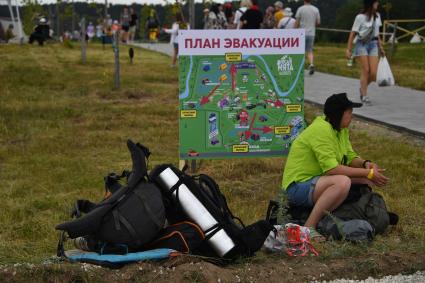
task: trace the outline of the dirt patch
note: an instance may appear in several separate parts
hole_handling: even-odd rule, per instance
[[[364,279],[370,276],[375,277],[380,277],[402,273],[408,274],[425,269],[424,255],[417,253],[399,253],[393,252],[367,255],[359,257],[347,257],[329,260],[319,257],[290,258],[284,255],[266,255],[261,252],[259,256],[236,264],[221,266],[190,256],[180,256],[166,261],[154,263],[146,262],[128,265],[120,269],[113,269],[103,268],[89,264],[74,264],[66,263],[60,264],[5,266],[0,268],[0,277],[2,282],[22,282],[30,280],[34,282],[136,282],[140,281],[147,282],[201,282],[304,282],[330,280],[339,278]]]
[[[127,90],[123,91],[108,91],[104,92],[100,91],[95,92],[95,96],[96,96],[104,100],[105,100],[124,103],[134,103],[134,101],[148,101],[154,99],[155,97],[153,94],[144,92],[139,90]]]

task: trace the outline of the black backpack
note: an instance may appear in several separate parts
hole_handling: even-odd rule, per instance
[[[110,195],[102,201],[97,204],[91,202],[87,200],[78,200],[72,213],[77,219],[57,225],[56,229],[67,233],[70,238],[85,237],[96,244],[92,246],[99,247],[98,243],[102,243],[106,245],[125,245],[128,251],[136,251],[142,249],[144,245],[152,241],[163,227],[165,222],[165,212],[161,193],[157,186],[148,180],[146,161],[150,153],[148,149],[142,145],[133,143],[131,140],[127,140],[127,145],[130,152],[133,164],[133,168],[131,172],[119,176],[112,174],[105,178],[105,186]],[[118,181],[125,176],[127,176],[127,185],[121,185]],[[81,212],[86,214],[81,217]],[[59,253],[60,247],[57,248]]]
[[[266,221],[262,220],[246,227],[241,220],[233,215],[227,204],[226,198],[221,192],[216,182],[208,175],[202,174],[195,176],[191,176],[169,164],[164,164],[158,166],[151,171],[150,177],[161,189],[163,196],[167,219],[170,223],[174,223],[189,219],[181,207],[179,199],[179,186],[184,183],[190,191],[202,204],[214,218],[218,223],[204,232],[206,236],[201,246],[192,253],[212,257],[220,257],[214,249],[209,245],[208,241],[214,234],[222,228],[235,243],[235,247],[229,252],[222,257],[226,259],[235,259],[242,256],[252,256],[255,252],[261,248],[270,231],[274,228]],[[159,174],[169,167],[179,178],[179,182],[170,189],[164,186],[160,179]],[[176,191],[176,196],[171,195]]]

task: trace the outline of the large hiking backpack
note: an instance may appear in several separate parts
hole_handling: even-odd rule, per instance
[[[146,161],[150,153],[146,147],[128,140],[127,145],[130,152],[133,164],[133,168],[131,172],[119,176],[112,174],[105,178],[105,185],[110,194],[107,198],[97,204],[91,202],[87,200],[78,200],[75,206],[72,214],[79,218],[57,225],[55,229],[65,231],[70,238],[85,237],[91,241],[104,243],[110,245],[125,245],[128,251],[135,251],[139,250],[146,244],[153,240],[159,231],[163,228],[165,221],[165,212],[161,193],[157,186],[148,180]],[[122,176],[127,176],[127,185],[121,185],[118,181]],[[81,212],[86,214],[81,216]]]
[[[354,219],[364,220],[370,223],[373,228],[375,234],[382,234],[389,225],[396,225],[398,221],[398,216],[394,213],[388,211],[384,200],[381,195],[375,192],[367,185],[352,185],[350,189],[349,194],[344,202],[335,210],[331,213],[331,217],[327,216],[320,220],[328,222],[317,225],[323,227],[331,227],[328,224],[329,220],[333,218],[343,221],[356,220]],[[303,225],[312,210],[304,207],[291,206],[274,201],[271,200],[267,214],[269,221],[273,224],[282,224],[276,222],[278,212],[283,211],[287,214],[292,222]],[[334,234],[330,231],[320,231],[326,234]],[[368,230],[362,228],[366,225],[362,224],[361,230]]]
[[[233,215],[229,208],[225,197],[221,192],[218,185],[212,178],[207,175],[203,174],[196,176],[191,176],[169,164],[165,164],[158,166],[151,171],[150,177],[161,189],[163,195],[167,218],[170,223],[173,223],[188,219],[195,222],[202,230],[205,234],[205,239],[200,247],[192,252],[200,255],[230,259],[234,259],[241,256],[250,256],[259,250],[273,227],[267,221],[263,220],[257,222],[249,226],[245,227],[241,220]]]

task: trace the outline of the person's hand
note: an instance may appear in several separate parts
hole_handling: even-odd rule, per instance
[[[367,163],[366,161],[365,168],[368,169],[375,169],[373,170],[378,171],[378,169],[380,169],[378,165],[377,164],[370,161],[368,161]]]
[[[385,51],[383,47],[381,45],[380,49],[381,57],[385,57]]]
[[[384,173],[385,169],[379,169],[376,165],[376,169],[374,168],[373,167],[374,172],[373,176],[370,180],[377,186],[381,187],[386,185],[388,183],[389,179],[389,178],[384,175],[383,176],[383,171]]]
[[[350,59],[352,55],[352,53],[350,49],[346,49],[346,50],[345,54],[347,59]]]

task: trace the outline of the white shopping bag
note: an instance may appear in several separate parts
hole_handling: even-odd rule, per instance
[[[378,86],[391,86],[395,85],[395,83],[393,75],[390,66],[386,57],[381,57],[379,61],[376,80]]]

